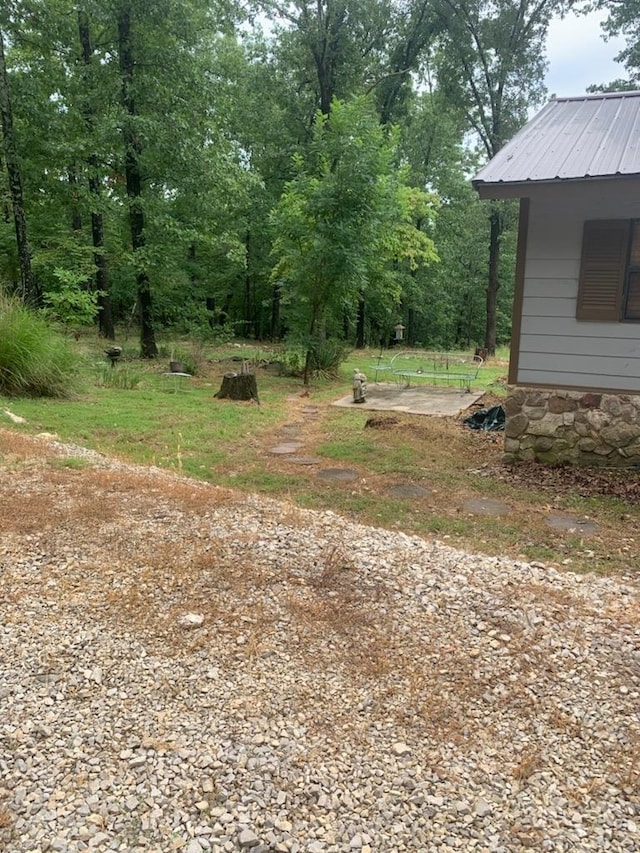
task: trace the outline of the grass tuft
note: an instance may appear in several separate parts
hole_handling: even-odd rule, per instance
[[[67,339],[50,327],[42,316],[27,308],[24,304],[0,291],[0,392],[8,396],[45,397],[71,397],[77,388],[79,372],[79,359]]]

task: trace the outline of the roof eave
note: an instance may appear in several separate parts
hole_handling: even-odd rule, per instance
[[[628,174],[586,176],[570,178],[558,178],[543,180],[532,180],[513,182],[500,181],[496,182],[488,182],[472,180],[472,184],[482,200],[495,199],[518,198],[528,197],[532,188],[536,187],[566,184],[592,183],[596,181],[602,181],[638,179],[640,174],[635,172]]]

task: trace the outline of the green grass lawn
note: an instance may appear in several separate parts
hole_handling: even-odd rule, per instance
[[[629,571],[639,555],[632,528],[638,526],[638,508],[616,498],[583,497],[572,487],[555,491],[533,482],[520,484],[501,469],[501,435],[472,432],[453,419],[395,414],[396,423],[386,428],[366,428],[372,412],[331,407],[330,402],[350,393],[352,372],[356,367],[367,373],[377,354],[374,350],[351,353],[337,379],[314,382],[307,390],[298,378],[279,375],[267,362],[277,359],[278,352],[249,344],[216,349],[198,349],[198,373],[177,389],[173,377],[166,377],[169,356],[150,362],[131,359],[106,372],[99,340],[80,341],[84,355],[83,390],[74,400],[0,398],[0,407],[26,419],[26,424],[16,425],[0,413],[7,427],[32,434],[43,432],[135,463],[152,464],[221,485],[278,497],[306,507],[331,509],[361,522],[440,538],[465,549],[536,559],[581,570]],[[286,456],[274,456],[269,450],[282,439],[282,427],[295,425],[302,431],[303,453],[320,457],[320,467],[353,468],[358,478],[347,484],[318,479],[318,466],[294,466]],[[261,404],[216,399],[224,372],[238,368],[237,357],[250,359],[256,372]],[[550,530],[543,520],[552,509],[596,517],[601,530],[589,540]],[[488,391],[492,400],[505,393],[507,366],[504,351],[499,358],[483,367],[473,390]],[[462,509],[467,498],[488,496],[504,501],[512,508],[508,516],[496,518],[470,514]],[[388,494],[389,487],[399,483],[414,483],[428,490],[428,497],[409,501]],[[318,413],[305,418],[304,407],[314,406]]]

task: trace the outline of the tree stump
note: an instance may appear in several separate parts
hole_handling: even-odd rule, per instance
[[[229,398],[235,400],[254,400],[259,404],[256,375],[251,373],[241,373],[229,372],[224,374],[221,387],[215,396],[219,398]]]

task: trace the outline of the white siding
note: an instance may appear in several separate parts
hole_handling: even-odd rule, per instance
[[[640,218],[640,180],[603,180],[584,185],[578,183],[532,187],[531,191],[517,382],[521,384],[533,383],[570,388],[590,387],[640,393],[640,323],[598,323],[575,320],[583,225],[585,220]]]

